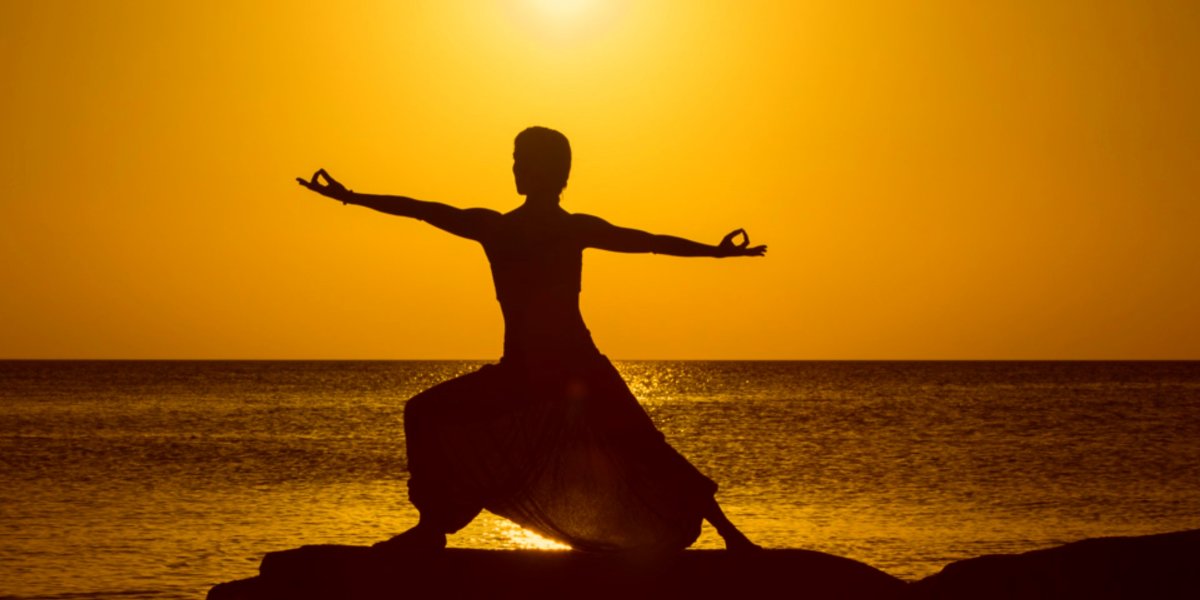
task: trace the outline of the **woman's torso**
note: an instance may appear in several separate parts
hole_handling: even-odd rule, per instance
[[[572,226],[571,215],[557,207],[536,210],[523,207],[502,216],[482,242],[490,264],[496,293],[505,321],[504,356],[506,360],[568,359],[576,356],[597,354],[579,309],[583,244]]]

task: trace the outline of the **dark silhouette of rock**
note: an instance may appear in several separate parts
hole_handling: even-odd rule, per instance
[[[696,550],[656,555],[554,551],[452,549],[441,551],[390,551],[352,546],[309,546],[265,555],[258,577],[216,585],[207,595],[210,600],[441,598],[599,598],[623,600],[638,598],[759,598],[953,600],[1200,599],[1200,529],[1148,536],[1097,538],[1015,555],[991,555],[952,563],[937,574],[910,584],[854,560],[806,550],[769,550],[750,552]]]
[[[1200,599],[1200,529],[1149,536],[1097,538],[1015,555],[992,555],[951,563],[943,571],[910,585],[910,599],[915,600],[971,599],[975,600],[1164,599]]]
[[[268,554],[262,562],[259,577],[217,585],[208,593],[209,600],[440,598],[598,598],[624,600],[636,598],[798,598],[854,600],[859,599],[884,600],[902,597],[906,583],[877,569],[849,559],[806,550],[767,550],[745,553],[711,550],[693,550],[656,556],[558,551],[448,549],[440,552],[382,552],[359,546],[306,546],[298,549]]]

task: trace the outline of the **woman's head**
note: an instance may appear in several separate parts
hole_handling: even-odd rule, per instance
[[[571,152],[568,140],[562,133],[552,129],[536,126],[525,129],[516,136],[514,146],[514,159],[513,170],[518,192],[523,195],[542,193],[558,194],[566,187],[571,165]]]

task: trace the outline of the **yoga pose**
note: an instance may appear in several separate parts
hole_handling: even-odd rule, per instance
[[[712,523],[731,551],[758,548],[725,517],[714,496],[717,487],[665,441],[611,363],[595,347],[578,308],[583,249],[696,257],[762,256],[766,246],[751,246],[744,230],[732,231],[716,246],[612,225],[597,217],[567,212],[558,205],[572,164],[569,143],[559,131],[533,126],[516,136],[513,169],[517,190],[526,202],[506,214],[483,208],[465,209],[403,197],[354,193],[320,169],[308,180],[296,178],[301,185],[324,196],[389,214],[419,219],[450,233],[479,242],[487,255],[505,324],[503,357],[500,362],[435,386],[407,401],[404,417],[409,473],[409,498],[421,514],[417,525],[376,547],[413,549],[445,547],[446,535],[462,529],[484,508],[545,536],[584,550],[678,550],[696,541],[703,519]]]

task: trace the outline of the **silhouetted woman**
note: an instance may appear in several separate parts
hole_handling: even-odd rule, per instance
[[[578,307],[583,249],[592,248],[614,251],[702,257],[761,256],[765,246],[751,247],[742,229],[729,234],[716,246],[614,226],[595,216],[568,213],[558,205],[570,171],[571,151],[565,135],[550,129],[533,126],[516,136],[513,170],[518,193],[527,197],[523,205],[505,214],[487,209],[464,209],[402,197],[354,193],[319,169],[310,180],[297,179],[306,188],[343,202],[420,220],[451,233],[483,244],[505,322],[504,353],[500,362],[433,387],[408,401],[404,416],[409,468],[409,498],[421,514],[417,526],[377,546],[396,548],[445,547],[447,535],[464,527],[484,508],[543,535],[585,550],[666,550],[686,548],[697,539],[703,519],[713,524],[731,550],[757,549],[725,516],[715,500],[716,485],[670,447],[609,361],[595,347]]]

